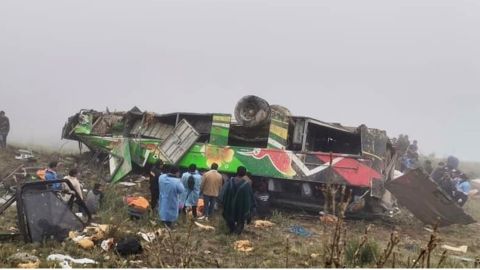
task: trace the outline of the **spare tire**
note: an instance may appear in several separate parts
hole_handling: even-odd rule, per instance
[[[239,124],[246,127],[250,127],[261,126],[269,123],[271,111],[270,106],[267,101],[259,97],[252,95],[242,97],[236,105],[234,113],[235,114],[235,118]]]

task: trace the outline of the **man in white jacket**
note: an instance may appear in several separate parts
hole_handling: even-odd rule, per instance
[[[74,190],[78,193],[81,199],[83,200],[83,197],[81,185],[77,177],[78,173],[78,170],[76,169],[72,169],[69,171],[69,175],[64,178],[64,179],[69,180],[72,185]],[[64,184],[64,190],[70,190],[68,186],[69,185]]]

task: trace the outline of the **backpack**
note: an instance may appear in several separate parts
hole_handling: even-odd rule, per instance
[[[187,181],[187,188],[192,191],[194,190],[195,186],[195,179],[193,175],[189,176],[189,177]]]

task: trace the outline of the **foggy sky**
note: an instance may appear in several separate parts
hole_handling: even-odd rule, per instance
[[[0,8],[0,110],[5,110],[11,121],[10,139],[23,143],[59,146],[61,129],[67,118],[82,108],[127,110],[136,105],[141,109],[163,113],[179,111],[232,113],[237,100],[247,94],[259,95],[271,103],[284,105],[295,114],[355,126],[362,124],[387,130],[389,137],[405,133],[418,140],[421,153],[443,155],[453,154],[464,160],[480,160],[480,128],[478,119],[480,115],[480,1],[387,1],[293,1],[119,1],[37,1],[1,0]]]

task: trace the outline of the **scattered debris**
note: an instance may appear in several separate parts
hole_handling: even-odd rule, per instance
[[[464,245],[457,247],[447,245],[443,244],[445,245],[440,246],[444,249],[451,251],[466,253],[468,248],[468,246]]]
[[[40,264],[40,261],[38,257],[27,253],[21,252],[22,253],[17,253],[7,258],[7,261],[14,265],[18,268],[38,268]]]
[[[110,228],[110,226],[106,224],[98,224],[92,223],[91,226],[86,227],[83,232],[88,235],[90,235],[92,240],[95,241],[97,241],[105,239],[106,235],[108,232]]]
[[[194,221],[195,225],[199,227],[200,229],[208,231],[212,231],[215,230],[215,227],[208,225],[204,225],[200,223],[195,221],[195,223]]]
[[[73,190],[72,184],[67,180],[56,180],[52,181],[32,181],[17,185],[16,191],[5,204],[0,207],[0,213],[2,213],[16,201],[18,202],[17,209],[18,228],[22,235],[25,242],[41,242],[47,239],[53,239],[58,241],[62,241],[68,236],[70,231],[79,231],[84,229],[86,225],[90,222],[91,216],[86,207],[84,201],[79,198],[78,194],[75,194],[75,200],[71,200],[81,209],[85,210],[87,215],[87,219],[80,219],[72,210],[71,206],[66,202],[58,198],[57,195],[51,187],[56,184],[62,185],[66,185]]]
[[[328,214],[324,214],[326,213],[321,212],[320,221],[325,224],[330,225],[336,224],[338,220],[338,217],[334,215]]]
[[[136,183],[140,183],[148,180],[148,178],[143,176],[141,176],[137,179],[133,181]]]
[[[17,266],[17,268],[28,269],[39,268],[40,265],[40,261],[34,261],[36,262],[19,263]]]
[[[248,240],[239,240],[234,242],[234,249],[238,251],[246,252],[250,252],[253,251],[253,247],[252,243]]]
[[[427,226],[425,226],[424,229],[429,232],[432,233],[434,232],[433,229],[432,229]]]
[[[143,261],[141,260],[133,260],[128,262],[133,265],[138,265],[143,263]]]
[[[30,160],[35,158],[32,151],[30,150],[20,149],[16,151],[18,151],[19,155],[15,156],[15,159],[20,160]]]
[[[122,256],[126,256],[135,254],[139,254],[143,252],[143,249],[138,239],[132,237],[128,237],[123,239],[118,242],[115,248],[116,252]]]
[[[290,232],[300,236],[307,237],[309,237],[313,234],[310,231],[306,230],[303,226],[297,225],[293,225],[293,226],[289,228],[289,230]]]
[[[121,182],[117,184],[127,187],[130,187],[138,185],[136,183],[128,182]]]
[[[472,258],[458,256],[454,255],[451,255],[447,257],[454,259],[455,259],[466,262],[476,262],[476,260]]]
[[[68,255],[58,254],[52,254],[47,257],[47,261],[55,261],[59,262],[62,268],[71,268],[69,264],[67,263],[70,262],[76,264],[83,264],[81,265],[88,264],[97,264],[97,262],[89,258],[75,259]]]
[[[101,246],[101,247],[103,250],[108,252],[109,251],[114,247],[115,243],[114,238],[109,238],[109,239],[102,241]]]
[[[257,228],[267,228],[271,227],[275,225],[276,224],[269,221],[263,220],[255,220],[254,223],[254,227]]]
[[[310,255],[310,258],[315,259],[319,257],[320,255],[321,254],[313,253]]]
[[[84,249],[92,249],[94,247],[94,243],[91,239],[87,238],[85,238],[77,242],[78,245]]]
[[[466,225],[477,222],[472,217],[465,213],[463,209],[453,200],[451,199],[449,195],[442,191],[439,187],[421,167],[410,171],[402,176],[389,181],[385,183],[385,188],[391,192],[397,199],[399,203],[407,208],[414,215],[425,224],[433,225],[438,223],[438,227],[447,226],[453,224],[462,224]]]
[[[150,205],[149,201],[144,197],[140,196],[128,196],[124,198],[124,202],[128,205],[128,213],[130,217],[138,219],[143,217],[146,215]]]
[[[139,232],[138,235],[140,235],[146,242],[150,243],[156,239],[156,234],[152,232],[148,233]]]

